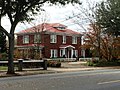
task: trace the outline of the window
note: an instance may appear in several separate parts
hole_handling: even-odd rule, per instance
[[[55,26],[53,27],[59,30],[64,30],[68,27],[67,26],[63,26],[59,25],[60,26]]]
[[[57,36],[55,35],[51,35],[50,38],[50,43],[57,43]]]
[[[78,57],[78,50],[73,50],[73,55],[72,53],[73,57],[74,58]]]
[[[72,37],[72,44],[77,44],[77,37]]]
[[[41,35],[40,34],[36,34],[35,36],[34,34],[34,43],[41,43]]]
[[[55,49],[51,49],[51,58],[53,58],[57,57],[57,50]]]
[[[65,57],[65,49],[60,49],[60,57]]]
[[[67,28],[65,27],[60,26],[56,28],[60,30],[65,30]]]
[[[62,42],[65,44],[66,42],[66,36],[63,36]]]
[[[29,43],[29,35],[25,35],[24,37],[23,35],[23,43],[25,44]]]

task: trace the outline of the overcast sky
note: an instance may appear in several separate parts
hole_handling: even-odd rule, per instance
[[[45,5],[43,8],[47,11],[46,12],[45,14],[47,18],[47,22],[54,23],[60,23],[64,24],[68,26],[68,28],[73,29],[76,31],[82,32],[83,31],[79,29],[81,28],[79,27],[73,23],[69,18],[69,20],[65,20],[68,19],[71,15],[72,17],[73,12],[76,14],[80,13],[78,12],[80,11],[76,10],[76,8],[70,4],[63,7],[55,6],[49,6]],[[21,30],[23,30],[30,27],[32,26],[26,23],[27,24],[23,24],[19,23],[16,28],[16,31],[14,32],[17,32]],[[10,26],[8,18],[6,18],[6,17],[2,19],[2,25],[3,25],[5,29],[9,30]],[[81,0],[83,7],[87,8],[88,6],[89,5],[85,3],[89,2],[94,3],[97,1],[98,2],[103,0]],[[40,21],[40,23],[42,22],[38,19],[36,19],[37,21],[37,23],[36,22],[34,23],[35,25],[38,24]],[[41,16],[37,17],[37,18],[41,18],[39,17]]]

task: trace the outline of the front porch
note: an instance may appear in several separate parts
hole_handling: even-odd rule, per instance
[[[67,58],[74,58],[78,57],[78,52],[79,51],[75,50],[75,47],[71,45],[62,45],[58,48],[60,48],[60,57]]]

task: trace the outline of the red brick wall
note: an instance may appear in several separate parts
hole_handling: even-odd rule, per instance
[[[66,44],[63,44],[62,41],[62,36],[58,35],[57,36],[57,43],[50,43],[50,35],[46,34],[42,34],[42,43],[40,44],[44,45],[44,52],[43,50],[44,57],[49,58],[50,56],[50,49],[57,49],[58,51],[58,58],[60,54],[59,52],[61,51],[59,51],[60,49],[59,50],[60,45],[73,45],[75,48],[75,50],[78,50],[78,54],[80,58],[81,49],[80,51],[80,49],[81,41],[79,36],[78,39],[77,44],[72,44],[72,36],[67,36],[66,39]],[[22,35],[20,36],[18,36],[17,39],[17,45],[22,45],[23,43],[23,39],[22,41],[23,37]],[[29,38],[30,42],[29,44],[33,44],[34,42],[34,35],[29,35],[30,39]]]
[[[49,58],[50,56],[50,51],[51,49],[55,49],[59,50],[59,47],[62,43],[62,36],[57,35],[57,43],[50,43],[50,35],[46,34],[42,37],[44,37],[44,45],[45,49],[43,50],[45,50],[44,54],[45,52],[45,57]],[[59,56],[59,53],[58,54]]]
[[[23,36],[17,36],[17,45],[22,45],[23,43]]]
[[[29,35],[29,44],[33,44],[34,42],[34,35]]]

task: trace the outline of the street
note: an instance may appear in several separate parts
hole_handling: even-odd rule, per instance
[[[98,70],[86,71],[70,72],[62,73],[48,74],[44,74],[28,76],[9,77],[5,78],[0,78],[0,90],[120,90],[120,70],[118,69],[106,69],[104,70]]]

